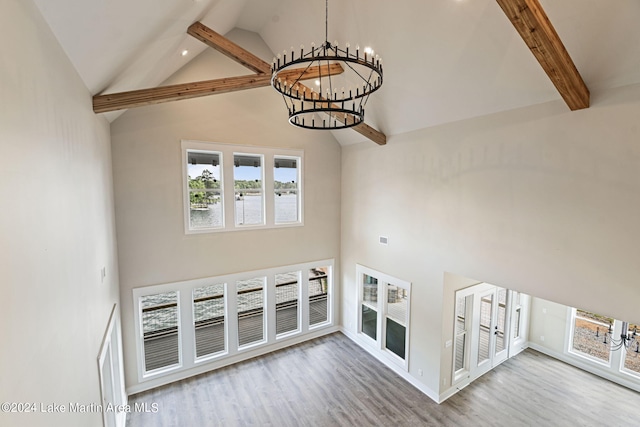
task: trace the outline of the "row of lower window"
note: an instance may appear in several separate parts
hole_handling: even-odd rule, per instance
[[[229,276],[195,280],[187,282],[134,289],[134,298],[140,379],[189,368],[201,363],[222,358],[251,348],[275,342],[279,339],[304,333],[313,329],[332,324],[332,309],[331,305],[333,260]]]

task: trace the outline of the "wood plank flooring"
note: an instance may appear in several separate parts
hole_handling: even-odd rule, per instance
[[[158,404],[158,413],[131,412],[128,416],[127,427],[152,426],[366,426],[609,426],[624,426],[639,425],[635,412],[640,404],[639,394],[529,349],[500,365],[439,406],[340,333],[336,333],[228,367],[130,397],[130,403]]]

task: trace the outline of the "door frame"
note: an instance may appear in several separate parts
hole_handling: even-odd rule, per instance
[[[126,419],[127,412],[117,408],[125,408],[128,402],[128,400],[125,390],[122,342],[118,306],[114,303],[109,319],[97,359],[100,387],[100,394],[102,409],[104,427],[125,427]],[[112,407],[108,407],[111,403]]]

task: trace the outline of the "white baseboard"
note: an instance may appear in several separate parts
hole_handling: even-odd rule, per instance
[[[131,395],[146,391],[164,385],[168,384],[197,375],[211,371],[269,353],[316,338],[336,332],[341,329],[336,326],[331,326],[315,331],[310,332],[303,335],[295,336],[266,346],[260,347],[228,357],[208,363],[189,369],[177,372],[137,384],[126,389],[127,394]]]
[[[435,402],[440,403],[438,394],[424,384],[420,382],[408,372],[404,370],[392,363],[390,363],[381,355],[374,351],[368,346],[360,341],[357,336],[342,327],[341,326],[340,331],[342,333],[352,341],[393,371]]]
[[[578,368],[600,377],[638,392],[640,392],[640,385],[633,381],[628,380],[622,375],[617,375],[605,369],[601,369],[598,367],[591,364],[586,361],[582,361],[579,357],[557,352],[531,342],[528,345],[530,348]]]

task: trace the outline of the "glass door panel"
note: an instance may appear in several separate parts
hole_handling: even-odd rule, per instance
[[[378,315],[377,311],[378,303],[378,279],[374,277],[364,274],[362,291],[363,290],[361,310],[361,331],[372,339],[377,340],[377,329]]]
[[[480,320],[478,324],[479,331],[478,354],[478,360],[477,365],[479,366],[490,360],[490,349],[492,342],[492,336],[491,332],[492,328],[493,306],[493,293],[482,295],[480,302]]]

